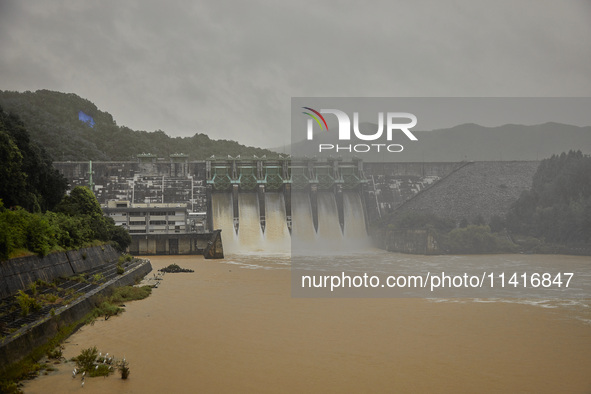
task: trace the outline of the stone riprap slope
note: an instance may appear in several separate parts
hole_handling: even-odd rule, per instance
[[[396,210],[395,215],[410,211],[423,212],[431,212],[441,217],[451,218],[459,222],[464,218],[470,222],[480,215],[487,221],[494,215],[502,216],[507,212],[513,202],[517,200],[521,193],[531,187],[533,176],[539,164],[537,161],[510,161],[506,162],[477,162],[469,163],[409,200]]]

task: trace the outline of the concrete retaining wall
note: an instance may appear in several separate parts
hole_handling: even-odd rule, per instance
[[[132,241],[129,247],[129,253],[136,255],[204,255],[208,258],[223,258],[223,247],[221,242],[220,229],[209,233],[192,233],[148,234],[131,234]],[[212,245],[215,246],[212,250]]]
[[[387,230],[385,231],[374,231],[371,235],[372,239],[377,247],[392,252],[429,255],[440,254],[441,252],[433,235],[427,230]]]
[[[86,271],[99,265],[114,261],[119,257],[120,253],[116,251],[111,245],[106,245],[103,247],[95,247],[69,251],[66,253],[74,274]]]
[[[72,251],[57,253],[53,253],[44,257],[34,256],[23,257],[0,262],[0,299],[11,296],[19,290],[24,290],[33,282],[39,279],[49,282],[56,278],[61,277],[71,276],[117,259],[120,254],[112,246],[108,245],[100,246],[81,249],[76,251]]]
[[[18,362],[58,334],[60,329],[80,320],[95,307],[99,297],[111,294],[115,288],[135,283],[136,278],[142,278],[152,270],[151,263],[147,261],[89,293],[70,304],[57,309],[54,316],[48,316],[22,328],[10,336],[3,339],[0,343],[0,371],[10,364]]]

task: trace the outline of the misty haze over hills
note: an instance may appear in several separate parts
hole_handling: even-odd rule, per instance
[[[247,157],[252,155],[272,157],[274,153],[270,150],[246,146],[230,140],[214,140],[215,134],[196,133],[191,137],[171,137],[161,130],[150,132],[133,130],[127,127],[118,125],[110,114],[100,110],[90,101],[76,95],[46,90],[39,90],[35,92],[18,92],[0,91],[0,106],[6,111],[18,115],[34,140],[44,146],[55,161],[80,160],[133,160],[138,153],[152,153],[162,158],[174,153],[184,153],[189,155],[189,160],[203,160],[213,155],[220,157],[235,156]],[[394,134],[392,144],[401,144],[404,148],[402,152],[358,153],[349,153],[342,149],[337,154],[344,158],[356,156],[367,162],[399,162],[480,161],[539,160],[571,150],[580,150],[585,154],[591,154],[591,126],[582,127],[558,123],[547,123],[536,125],[507,124],[499,127],[485,127],[470,122],[458,126],[427,131],[412,130],[419,141],[410,141],[402,132]],[[318,154],[318,144],[335,144],[335,125],[330,124],[330,131],[320,131],[314,134],[314,141],[301,141],[272,150],[279,153],[291,153],[295,156],[325,156]],[[378,127],[376,123],[360,123],[360,130],[366,134],[374,134]],[[80,112],[92,120],[92,124],[79,118]],[[326,155],[337,156],[334,150],[328,151]],[[382,138],[377,143],[388,143]],[[341,142],[342,146],[349,145]]]
[[[99,110],[94,103],[75,94],[44,90],[31,92],[0,91],[0,107],[4,111],[18,116],[34,141],[42,145],[54,161],[85,161],[90,160],[107,161],[134,160],[137,154],[150,153],[166,159],[170,154],[183,153],[188,155],[189,160],[203,160],[213,155],[220,157],[234,156],[275,155],[269,150],[243,145],[231,140],[216,140],[203,133],[196,133],[190,137],[172,137],[161,130],[151,132],[134,130],[124,126],[119,126],[108,112]]]
[[[477,161],[539,160],[571,150],[580,150],[585,154],[591,154],[591,126],[582,127],[552,122],[538,125],[526,125],[508,124],[497,127],[486,127],[471,123],[463,124],[454,127],[429,131],[412,131],[419,141],[411,141],[402,134],[389,143],[403,145],[403,152],[390,153],[383,150],[379,153],[374,152],[350,154],[341,148],[338,156],[347,157],[356,156],[368,162],[380,161],[401,162]],[[318,144],[336,144],[335,133],[316,132],[313,141],[304,140],[291,144],[291,151],[294,156],[325,156],[318,154]],[[375,133],[378,128],[378,124],[360,123],[360,130],[367,134]],[[351,144],[368,143],[377,143],[374,141],[352,141]],[[337,156],[334,151],[327,151],[327,155]],[[340,141],[340,146],[347,146],[349,142]],[[381,139],[378,143],[388,143]],[[278,153],[284,148],[277,148]]]

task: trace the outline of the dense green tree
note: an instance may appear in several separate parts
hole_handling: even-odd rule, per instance
[[[150,153],[166,158],[173,153],[184,153],[194,160],[207,158],[213,155],[221,157],[234,156],[277,156],[274,152],[264,149],[245,146],[231,140],[213,140],[203,133],[197,133],[189,137],[171,137],[161,130],[150,132],[133,130],[127,127],[117,125],[110,114],[99,110],[93,103],[76,95],[44,90],[33,92],[22,92],[0,91],[0,104],[10,111],[18,114],[31,134],[33,140],[45,147],[54,160],[134,160],[137,154]],[[94,126],[79,120],[79,110],[91,116],[95,122]]]
[[[131,237],[128,231],[124,228],[120,226],[115,226],[112,231],[111,239],[113,242],[116,249],[122,252],[131,244]]]
[[[512,252],[516,251],[516,246],[507,240],[497,234],[493,234],[488,226],[478,225],[470,225],[465,228],[458,228],[453,230],[442,239],[441,246],[449,252],[454,253],[489,253]]]
[[[77,248],[93,240],[93,233],[90,227],[87,225],[85,216],[71,216],[61,213],[48,212],[45,214],[48,220],[54,229],[54,236],[58,245],[65,249],[70,249]]]
[[[95,197],[89,189],[82,187],[74,189],[71,195],[65,198],[59,207],[66,207],[65,211],[38,213],[31,213],[19,207],[7,210],[0,199],[0,260],[31,252],[42,256],[52,251],[67,249],[74,249],[86,246],[96,241],[111,242],[115,248],[123,252],[132,241],[126,229],[115,225],[114,221],[110,218],[103,216]]]
[[[113,241],[118,249],[123,250],[130,244],[131,240],[125,229],[116,227],[112,219],[103,216],[101,208],[95,196],[87,187],[75,187],[68,196],[63,197],[67,186],[66,179],[53,168],[51,160],[43,148],[31,141],[27,131],[22,123],[16,116],[8,114],[0,108],[0,259],[4,260],[15,254],[32,252],[42,256],[53,250],[78,248],[97,240],[105,242]],[[57,212],[48,211],[55,207]]]
[[[115,227],[115,221],[111,218],[107,217],[100,215],[102,216],[90,216],[89,225],[93,232],[94,238],[95,239],[107,242],[110,241]]]
[[[579,151],[569,151],[542,161],[534,176],[531,190],[524,192],[511,208],[506,219],[507,226],[513,233],[526,235],[544,239],[550,242],[564,243],[579,242],[591,242],[591,157],[584,155]]]
[[[66,195],[56,208],[56,212],[61,212],[71,216],[80,215],[88,215],[92,217],[102,217],[102,210],[95,196],[89,188],[84,186],[75,186],[67,197]]]
[[[30,211],[45,211],[54,207],[61,199],[67,187],[67,181],[57,170],[53,168],[51,159],[44,149],[36,143],[31,141],[28,133],[20,119],[12,114],[8,114],[0,108],[0,161],[0,196],[8,206],[19,205]]]
[[[0,201],[0,259],[4,260],[9,257],[12,252],[20,250],[27,250],[40,255],[45,255],[55,247],[57,243],[54,234],[54,229],[44,215],[40,213],[30,213],[20,207],[12,210],[6,209]]]
[[[13,206],[18,205],[20,201],[24,198],[23,194],[26,189],[26,175],[22,169],[22,154],[10,136],[5,131],[0,131],[0,194],[7,206]]]
[[[113,219],[103,215],[101,207],[92,191],[86,187],[82,186],[77,186],[72,190],[68,196],[65,196],[61,203],[57,206],[56,211],[58,212],[80,220],[82,226],[90,232],[89,236],[90,240],[98,240],[106,242],[112,241],[116,248],[122,251],[131,243],[131,239],[126,229],[115,225]]]

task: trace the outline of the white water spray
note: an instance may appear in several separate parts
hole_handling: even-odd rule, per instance
[[[335,195],[329,192],[319,192],[317,196],[318,212],[318,232],[314,227],[312,208],[309,193],[295,192],[291,194],[292,208],[292,232],[290,236],[287,225],[283,193],[265,193],[265,232],[260,225],[259,195],[255,193],[240,193],[238,198],[239,216],[238,234],[234,231],[232,195],[228,193],[214,193],[212,197],[214,220],[214,228],[222,228],[222,238],[225,252],[230,254],[241,253],[290,253],[301,254],[354,252],[369,246],[361,197],[357,192],[343,192],[344,233],[341,229]]]

